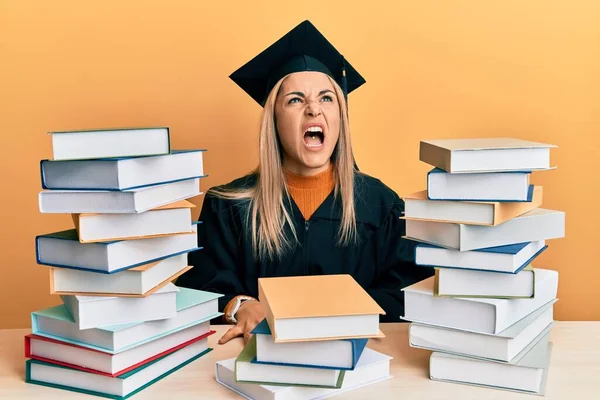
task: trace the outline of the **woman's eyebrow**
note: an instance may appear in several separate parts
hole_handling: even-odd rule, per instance
[[[295,95],[302,97],[305,97],[305,94],[302,92],[298,91],[294,91],[287,94],[286,95],[286,96]],[[320,96],[326,93],[335,93],[330,89],[324,89],[319,92],[319,96]]]
[[[305,94],[303,92],[295,91],[293,92],[289,92],[291,93],[286,94],[286,96],[295,95],[302,97],[305,97]]]

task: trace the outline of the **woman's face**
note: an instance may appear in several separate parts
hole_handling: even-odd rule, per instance
[[[340,114],[338,100],[331,83],[325,74],[318,72],[306,71],[292,74],[285,79],[276,98],[275,113],[277,131],[284,150],[283,161],[283,166],[290,171],[302,175],[313,175],[326,170],[329,166],[331,156],[339,138],[340,126]]]

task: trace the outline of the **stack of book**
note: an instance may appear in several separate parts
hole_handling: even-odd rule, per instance
[[[187,265],[187,252],[198,250],[196,226],[190,213],[194,205],[186,200],[199,194],[199,180],[203,175],[203,151],[171,151],[169,129],[165,127],[87,131],[52,132],[53,159],[41,161],[41,177],[43,190],[39,195],[39,208],[42,213],[69,213],[72,217],[74,229],[37,236],[36,242],[37,263],[48,267],[51,293],[61,296],[62,304],[32,313],[32,334],[25,336],[26,382],[111,398],[127,398],[209,352],[208,338],[212,333],[209,320],[218,316],[218,294],[177,287],[172,282],[191,267]]]
[[[384,336],[379,327],[379,315],[385,313],[350,275],[323,275],[318,276],[259,278],[259,300],[267,316],[252,332],[252,337],[238,357],[220,361],[216,364],[216,381],[249,399],[311,399],[328,397],[389,378],[391,357],[366,347],[369,338],[380,338]]]
[[[565,237],[565,212],[541,208],[543,188],[531,185],[529,179],[532,172],[553,169],[550,165],[550,149],[557,146],[508,138],[494,139],[467,139],[422,141],[420,148],[420,160],[436,167],[427,174],[427,190],[405,196],[406,238],[420,242],[416,247],[415,261],[417,265],[435,267],[435,276],[404,288],[405,302],[405,319],[412,322],[409,327],[409,342],[412,347],[433,350],[430,360],[430,379],[539,394],[544,394],[552,345],[547,339],[553,324],[553,304],[557,301],[558,271],[533,267],[534,259],[547,248],[546,240]]]

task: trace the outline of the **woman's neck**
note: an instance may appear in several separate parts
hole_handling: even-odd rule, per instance
[[[284,168],[284,173],[287,184],[288,190],[291,196],[306,220],[310,219],[312,215],[332,191],[335,184],[333,164],[330,164],[328,168],[324,171],[310,176],[299,175]]]
[[[283,168],[289,172],[296,175],[305,176],[313,176],[324,172],[330,169],[332,165],[331,161],[329,161],[325,164],[319,167],[315,168],[305,166],[300,163],[294,162],[290,160],[286,157],[284,157],[283,162]]]
[[[309,175],[300,174],[293,171],[291,171],[284,167],[283,169],[288,187],[300,189],[310,189],[319,188],[325,186],[331,186],[334,182],[333,164],[330,163],[325,169],[319,172]]]

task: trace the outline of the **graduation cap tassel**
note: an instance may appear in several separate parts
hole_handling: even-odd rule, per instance
[[[342,55],[342,72],[341,87],[346,101],[347,103],[347,95],[348,91],[347,89],[347,85],[346,68],[345,59]]]
[[[344,95],[344,98],[346,102],[346,108],[348,112],[348,101],[347,96],[348,94],[347,85],[346,68],[345,59],[342,55],[342,76],[340,84],[342,90]],[[354,161],[354,167],[356,171],[359,171],[359,169],[354,156],[352,153],[353,163]]]

